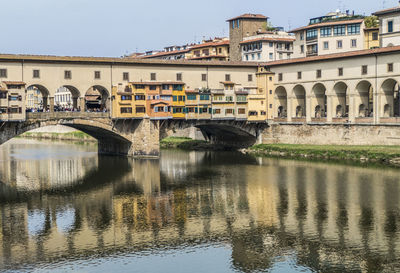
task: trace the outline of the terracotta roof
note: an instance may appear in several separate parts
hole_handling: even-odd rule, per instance
[[[197,60],[211,58],[228,58],[228,56],[222,55],[206,55],[208,56],[203,56],[193,57],[188,60]]]
[[[91,64],[95,63],[100,64],[127,65],[168,65],[172,66],[176,65],[183,66],[209,66],[232,67],[256,67],[257,63],[238,61],[208,61],[186,60],[173,60],[151,59],[128,58],[96,57],[63,56],[35,55],[0,54],[0,62],[19,62],[23,61],[27,63],[31,62],[58,63],[87,63]]]
[[[247,14],[243,14],[239,16],[226,20],[228,21],[232,21],[238,19],[249,19],[264,20],[268,19],[268,17],[261,14],[255,14],[245,13]]]
[[[315,56],[303,58],[300,58],[284,60],[270,62],[264,63],[261,65],[269,66],[273,66],[293,64],[325,60],[337,59],[344,58],[362,56],[369,55],[386,53],[391,52],[400,52],[400,46],[396,46],[392,47],[389,47],[372,49],[353,51],[341,53],[330,54],[319,56]]]
[[[395,7],[382,10],[374,12],[374,13],[371,14],[373,15],[382,15],[396,12],[400,12],[400,7],[398,6],[399,7]]]
[[[303,30],[316,28],[326,26],[332,26],[337,25],[350,24],[361,23],[365,20],[363,19],[351,19],[351,20],[333,21],[325,22],[309,25],[291,30],[290,33],[297,32]]]
[[[253,42],[261,41],[274,42],[292,42],[296,40],[293,36],[293,38],[275,38],[261,37],[259,38],[252,39],[250,40],[246,40],[239,43],[241,44],[245,44]]]
[[[204,43],[192,46],[191,49],[196,49],[205,47],[216,46],[229,45],[229,40],[223,40],[225,41],[212,42]]]
[[[172,84],[184,84],[182,85],[186,84],[184,82],[172,81],[166,81],[164,82],[130,82],[131,84],[138,85],[155,85]]]
[[[25,82],[19,81],[3,81],[4,84],[9,85],[21,85],[25,86],[26,84]]]
[[[137,58],[141,59],[152,58],[163,56],[174,55],[182,53],[186,53],[190,51],[190,49],[187,49],[183,50],[178,50],[167,52],[161,52],[151,55],[145,55],[134,57],[130,57],[133,58]]]

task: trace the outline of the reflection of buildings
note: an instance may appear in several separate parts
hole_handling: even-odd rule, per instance
[[[116,173],[124,173],[123,177],[115,178],[112,183],[95,186],[83,194],[69,195],[46,195],[39,198],[31,197],[28,203],[0,205],[2,246],[0,252],[4,264],[51,260],[64,255],[82,258],[101,249],[102,253],[121,251],[127,247],[131,250],[139,251],[155,247],[161,249],[183,244],[187,246],[214,241],[230,242],[234,267],[246,272],[268,269],[273,263],[274,258],[282,254],[282,250],[296,250],[298,263],[315,271],[370,271],[374,268],[381,272],[390,269],[394,272],[400,270],[399,228],[399,188],[397,170],[364,169],[356,167],[264,159],[257,161],[241,157],[242,165],[234,164],[238,158],[210,153],[179,153],[167,152],[161,161],[131,160],[123,171],[116,169]],[[30,213],[34,210],[43,211],[44,215],[40,223],[39,235],[29,233],[27,226],[31,226]],[[65,217],[61,212],[69,208],[73,216]],[[66,223],[63,229],[57,226],[64,216]]]
[[[49,154],[53,153],[60,152],[58,156],[55,154],[54,158],[42,160],[34,157],[36,155],[21,155],[15,154],[15,145],[20,147],[25,146],[27,152],[34,145],[44,145],[39,142],[34,140],[23,140],[20,143],[19,140],[13,140],[13,142],[2,146],[0,150],[2,160],[0,162],[0,181],[8,185],[15,187],[20,190],[29,190],[52,189],[70,186],[80,181],[90,171],[98,166],[98,159],[96,154],[89,156],[77,156],[79,149],[73,149],[71,155],[71,148],[76,146],[66,144],[60,145],[54,144],[48,146],[46,151],[41,151]],[[23,160],[19,159],[14,159],[15,156],[24,158]],[[62,151],[66,152],[63,155]]]

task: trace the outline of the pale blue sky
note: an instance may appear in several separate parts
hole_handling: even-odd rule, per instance
[[[225,20],[244,13],[259,13],[269,16],[273,25],[293,28],[307,24],[310,17],[316,17],[335,10],[340,6],[350,10],[355,10],[357,14],[369,15],[371,12],[382,9],[383,5],[387,8],[398,5],[398,0],[280,0],[276,1],[264,0],[205,0],[199,1],[177,0],[46,0],[0,0],[1,20],[3,27],[1,31],[0,53],[67,55],[94,56],[121,56],[128,52],[161,49],[165,46],[190,42],[199,41],[204,37],[228,35],[229,31],[228,26]]]

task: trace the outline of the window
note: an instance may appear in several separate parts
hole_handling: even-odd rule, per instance
[[[253,54],[255,53],[251,54],[252,60],[255,60],[255,54]]]
[[[269,53],[269,59],[272,60],[273,60],[273,53]]]
[[[372,40],[377,41],[378,39],[378,32],[373,32],[372,35]]]
[[[231,81],[231,77],[230,74],[226,74],[225,76],[225,80],[226,82],[230,82]]]
[[[121,98],[122,101],[128,100],[132,100],[132,96],[130,95],[122,95]]]
[[[338,68],[338,76],[343,76],[343,68]]]
[[[0,99],[6,99],[7,97],[7,92],[0,92]]]
[[[352,39],[351,42],[351,47],[354,47],[352,48],[357,47],[357,40],[356,39]]]
[[[33,70],[33,78],[40,78],[40,71],[38,70]]]
[[[393,63],[388,63],[387,67],[387,71],[389,72],[393,72]]]
[[[297,79],[301,79],[302,77],[302,73],[300,70],[297,74]]]
[[[252,74],[248,74],[248,81],[251,82],[253,81],[253,75]]]
[[[272,94],[272,90],[269,90],[269,94],[273,95]]]
[[[210,99],[210,95],[206,94],[208,95],[201,94],[200,96],[200,100],[204,101],[205,100],[209,100]]]
[[[317,78],[321,78],[322,74],[322,72],[319,68],[316,72],[316,76]]]
[[[249,59],[249,55],[245,55],[246,61],[250,60]]]
[[[300,35],[300,40],[304,40],[304,33],[303,31]]]
[[[95,71],[94,74],[94,78],[96,79],[100,79],[100,71]]]
[[[340,49],[343,47],[343,43],[342,40],[338,40],[337,43],[337,48]]]
[[[176,80],[178,81],[182,81],[182,73],[177,73],[176,76]]]
[[[351,24],[347,26],[347,30],[349,36],[350,35],[360,34],[360,24]]]
[[[124,113],[132,113],[132,107],[121,107],[120,110],[121,114]]]
[[[237,102],[247,102],[247,96],[242,95],[238,95],[236,98]]]
[[[174,84],[173,86],[173,90],[176,91],[183,91],[183,85],[179,84]]]
[[[246,114],[246,110],[243,108],[239,108],[238,110],[238,114]]]
[[[320,30],[320,36],[322,37],[326,37],[331,36],[331,32],[332,28],[330,27],[322,27]]]
[[[139,106],[140,107],[136,107],[136,113],[145,113],[145,107]]]
[[[393,32],[393,21],[388,21],[388,31],[386,32]]]
[[[171,87],[167,84],[163,84],[162,86],[162,90],[169,90],[169,87]]]
[[[203,81],[207,81],[207,74],[201,74],[201,80]]]
[[[327,41],[325,41],[323,45],[325,50],[328,50],[329,48],[329,42]]]
[[[273,42],[269,42],[269,47],[273,47]]]
[[[150,79],[151,81],[155,81],[156,79],[156,73],[151,73],[150,75]]]
[[[283,58],[283,54],[281,53],[279,53],[279,59],[282,59]]]
[[[144,100],[145,100],[145,95],[136,95],[135,97],[135,101]]]
[[[233,114],[233,109],[226,109],[225,112],[225,114]]]
[[[237,28],[241,27],[240,26],[240,20],[238,18],[237,23]]]
[[[220,114],[221,113],[221,109],[214,109],[213,113],[214,111],[214,114]]]
[[[129,73],[127,72],[123,72],[123,80],[125,81],[129,81]]]
[[[232,21],[232,29],[236,28],[235,27],[235,21]]]
[[[317,38],[318,36],[318,30],[316,29],[309,29],[308,31],[307,29],[306,36],[306,40],[312,40]]]
[[[334,26],[334,35],[337,36],[342,36],[346,34],[346,29],[345,25],[336,25],[338,26]]]
[[[280,73],[278,75],[278,81],[282,81],[283,79],[283,75],[284,74]]]
[[[71,79],[72,77],[71,71],[67,70],[65,70],[64,73],[64,78],[67,79]]]
[[[257,53],[257,59],[260,60],[261,58],[261,53]]]
[[[7,69],[0,69],[0,78],[7,78]]]
[[[191,95],[187,95],[187,100],[196,100],[197,98],[197,96],[193,94],[189,94]]]
[[[362,68],[362,75],[366,75],[368,72],[368,66],[367,65],[363,65]]]
[[[153,91],[157,90],[157,86],[155,85],[150,85],[149,88],[149,90]]]
[[[304,53],[304,45],[301,45],[300,48],[300,52],[303,53]]]
[[[225,98],[227,102],[232,102],[233,101],[233,97],[231,96],[226,96],[226,98]]]

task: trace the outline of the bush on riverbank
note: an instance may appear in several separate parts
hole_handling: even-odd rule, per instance
[[[26,132],[19,136],[23,138],[25,138],[23,137],[30,138],[42,139],[59,140],[72,140],[87,141],[91,141],[95,142],[97,140],[85,133],[80,131],[73,131],[71,132],[62,133],[48,132]]]
[[[306,145],[284,144],[260,144],[252,147],[245,151],[245,152],[256,155],[264,155],[289,158],[304,158],[330,160],[349,160],[361,162],[378,162],[398,166],[400,166],[400,146],[356,146],[334,145]]]
[[[184,137],[168,137],[160,141],[160,147],[165,149],[169,149],[174,148],[186,150],[213,150],[216,148],[215,145],[213,145],[205,141],[199,140],[194,140],[190,138]]]

